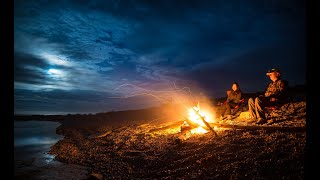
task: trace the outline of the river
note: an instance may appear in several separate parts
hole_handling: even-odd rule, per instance
[[[34,121],[14,121],[14,175],[15,179],[44,179],[48,180],[69,179],[87,179],[87,168],[79,165],[71,164],[67,164],[56,161],[53,155],[48,154],[50,147],[63,138],[63,136],[56,134],[56,129],[61,123],[50,121]]]

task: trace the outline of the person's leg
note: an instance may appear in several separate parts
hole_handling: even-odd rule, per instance
[[[229,102],[227,102],[226,105],[226,113],[224,114],[229,115],[231,115],[231,109],[235,107],[236,105],[237,107],[237,103]]]
[[[228,103],[226,103],[222,105],[221,116],[222,117],[224,117],[225,113],[227,109],[226,104]]]
[[[251,97],[248,101],[249,112],[251,117],[255,119],[257,119],[257,117],[255,111],[255,104],[252,98]]]
[[[257,97],[255,99],[255,109],[256,107],[255,111],[257,116],[257,119],[260,121],[257,123],[265,123],[266,119],[264,106],[263,105],[264,99],[259,99],[261,98]]]
[[[226,111],[225,115],[230,115],[231,113],[231,111],[230,102],[227,102],[226,105]]]

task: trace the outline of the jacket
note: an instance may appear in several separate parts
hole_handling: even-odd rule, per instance
[[[240,100],[242,96],[242,93],[240,89],[239,91],[239,89],[235,91],[232,89],[229,96],[228,95],[227,102],[230,102],[239,103]]]
[[[288,84],[287,81],[285,81],[281,79],[277,79],[275,82],[271,82],[268,86],[267,90],[265,92],[264,96],[270,98],[276,98],[278,100],[282,100],[286,99],[287,95]]]

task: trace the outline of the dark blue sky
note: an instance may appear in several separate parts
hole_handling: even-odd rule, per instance
[[[201,93],[208,97],[222,97],[234,81],[238,82],[243,92],[252,92],[263,91],[270,81],[265,75],[266,70],[275,67],[282,71],[282,76],[292,86],[305,83],[306,76],[305,9],[304,1],[292,0],[250,0],[174,1],[170,0],[164,1],[104,0],[98,1],[88,0],[82,1],[14,0],[14,109],[16,114],[55,114],[104,112],[114,110],[136,109],[159,104],[163,100],[177,97],[175,93],[180,92],[196,97]],[[113,98],[125,96],[130,98]],[[150,95],[134,95],[147,93]]]

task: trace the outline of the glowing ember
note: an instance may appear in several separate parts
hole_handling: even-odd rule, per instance
[[[192,135],[193,134],[197,133],[198,134],[203,134],[207,132],[209,132],[202,127],[206,127],[206,126],[201,118],[196,112],[197,112],[204,118],[206,122],[213,122],[214,120],[212,115],[206,111],[204,110],[202,110],[200,111],[199,103],[197,107],[190,108],[188,111],[189,119],[190,120],[195,123],[201,125],[197,128],[195,128],[191,130]]]
[[[213,122],[213,118],[212,118],[211,114],[203,110],[200,111],[199,105],[198,107],[194,107],[189,109],[188,111],[189,119],[201,125],[201,126],[205,126],[205,125],[201,119],[200,118],[195,111],[196,111],[202,116],[206,118],[204,119],[208,122]]]
[[[209,132],[206,130],[201,126],[197,127],[199,128],[195,128],[189,131],[191,131],[191,134],[203,134]]]

